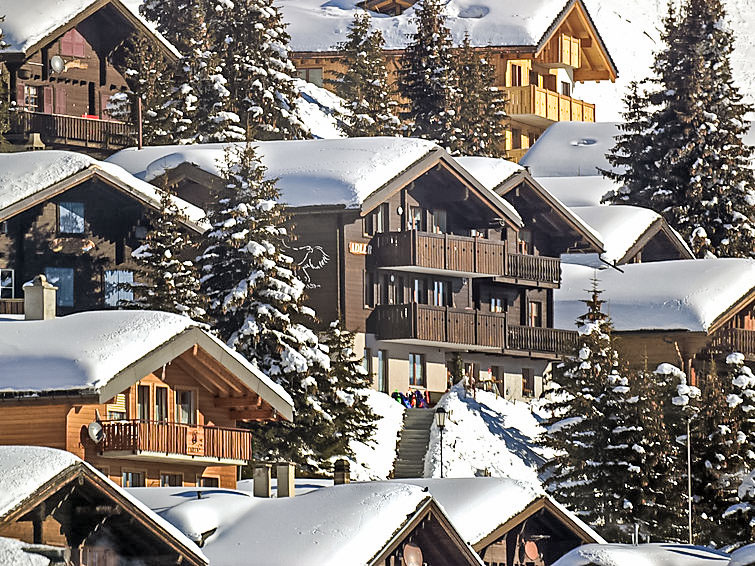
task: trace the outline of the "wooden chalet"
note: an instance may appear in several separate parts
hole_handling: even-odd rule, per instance
[[[674,364],[687,373],[693,384],[706,372],[712,360],[716,360],[720,369],[731,352],[742,352],[749,366],[755,362],[755,260],[724,258],[715,259],[665,261],[624,265],[617,269],[610,268],[597,271],[591,266],[564,265],[564,284],[556,293],[556,328],[572,328],[577,316],[587,311],[581,300],[585,298],[593,277],[597,276],[599,286],[604,292],[600,297],[606,301],[604,310],[610,314],[618,346],[633,369],[653,368],[664,362]]]
[[[553,330],[553,291],[560,283],[559,254],[571,248],[600,252],[600,241],[568,211],[534,203],[524,220],[513,206],[488,189],[442,149],[427,141],[403,138],[366,138],[346,140],[322,140],[258,143],[257,148],[270,178],[277,178],[282,200],[288,204],[298,238],[289,249],[308,288],[309,301],[323,323],[341,318],[357,335],[358,352],[362,349],[376,388],[385,392],[418,390],[437,395],[447,390],[448,364],[457,352],[462,354],[469,375],[497,383],[501,393],[513,398],[539,393],[541,377],[550,362],[574,345],[575,333]],[[214,190],[222,190],[216,159],[223,159],[223,146],[150,147],[119,152],[109,160],[154,183],[170,183],[180,197],[202,206]],[[149,171],[164,171],[164,162],[173,165],[162,178],[149,178]],[[518,183],[520,195],[525,191],[526,179]]]
[[[100,162],[82,154],[59,151],[0,153],[0,314],[23,313],[22,283],[43,272],[58,288],[57,300],[58,314],[119,306],[119,301],[134,298],[121,284],[134,281],[135,264],[130,253],[142,244],[149,228],[149,212],[159,207],[160,195],[154,186],[135,178],[115,165]],[[203,211],[178,198],[177,205],[185,211],[184,226],[189,233],[202,233],[206,227],[202,222]]]
[[[16,0],[0,0],[0,14],[4,15],[3,30],[8,47],[0,52],[0,70],[8,76],[13,109],[8,139],[14,143],[35,148],[47,147],[79,150],[98,156],[106,155],[118,149],[136,144],[138,133],[136,125],[110,119],[107,110],[108,100],[113,94],[127,89],[119,48],[132,33],[155,44],[170,62],[180,57],[176,49],[150,29],[139,15],[119,0],[58,1],[54,0],[36,0],[30,3],[23,3]]]
[[[291,397],[253,365],[186,317],[154,311],[92,311],[54,318],[55,289],[41,275],[25,288],[26,320],[0,320],[0,366],[0,444],[49,446],[73,453],[95,467],[114,482],[125,487],[171,485],[236,487],[237,468],[252,460],[252,432],[238,427],[240,422],[292,419]],[[59,339],[63,336],[76,336],[75,342]]]
[[[208,561],[199,548],[178,530],[106,478],[91,466],[73,455],[53,449],[35,446],[0,446],[0,537],[26,542],[26,553],[41,555],[55,564],[117,566],[128,563],[139,563],[161,566],[177,565],[206,566]],[[40,564],[29,556],[22,564]]]
[[[596,118],[596,105],[573,97],[572,92],[577,83],[588,81],[615,81],[618,71],[582,0],[537,0],[527,4],[484,0],[471,7],[457,0],[452,0],[447,21],[455,43],[459,44],[467,31],[472,43],[496,70],[496,86],[504,90],[507,98],[508,129],[505,149],[510,159],[518,161],[549,125],[561,121],[594,122]],[[362,8],[391,17],[373,17],[373,26],[383,32],[386,48],[385,53],[389,71],[395,75],[409,35],[414,31],[410,24],[412,11],[406,12],[417,0],[371,0],[354,3],[354,8],[337,15],[323,7],[321,2],[313,0],[281,0],[281,9],[291,37],[292,59],[301,78],[322,86],[344,68],[341,55],[334,47],[344,39],[354,13]]]

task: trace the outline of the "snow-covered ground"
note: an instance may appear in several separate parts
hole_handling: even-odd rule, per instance
[[[532,483],[539,483],[537,470],[547,455],[535,443],[535,439],[543,430],[529,403],[508,400],[489,392],[477,391],[475,400],[459,383],[445,394],[438,404],[449,412],[443,436],[443,463],[444,477],[468,477],[488,475],[495,477],[506,477]],[[425,461],[425,477],[440,477],[440,432],[433,422],[428,452]]]

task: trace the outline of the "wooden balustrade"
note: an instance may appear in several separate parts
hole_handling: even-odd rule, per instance
[[[519,326],[510,325],[507,329],[507,344],[510,349],[515,350],[561,354],[572,352],[576,349],[578,341],[578,332],[550,328]]]
[[[736,328],[723,328],[714,333],[712,336],[709,350],[713,353],[728,355],[729,353],[736,352],[742,353],[747,360],[755,360],[755,330],[748,330]]]
[[[103,421],[104,438],[101,445],[103,453],[114,451],[126,451],[134,453],[146,452],[170,455],[177,455],[224,460],[241,460],[246,461],[252,459],[252,433],[247,430],[223,427],[190,425],[167,422],[129,420]]]
[[[554,122],[559,121],[574,121],[595,122],[595,105],[552,91],[540,87],[532,85],[505,87],[508,98],[508,114],[513,117],[529,115]]]
[[[34,132],[39,133],[43,141],[47,144],[103,147],[104,148],[121,148],[136,145],[137,141],[137,129],[134,125],[122,122],[53,114],[48,114],[21,110],[11,114],[10,134],[26,136]]]
[[[506,275],[513,278],[546,283],[560,284],[560,259],[543,256],[538,256],[523,254],[509,254],[508,257]]]
[[[0,315],[24,315],[24,299],[16,299],[4,298],[0,300]]]

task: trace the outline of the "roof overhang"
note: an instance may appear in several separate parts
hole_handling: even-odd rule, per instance
[[[90,166],[54,184],[44,188],[14,203],[0,211],[0,222],[7,220],[43,202],[83,183],[92,179],[96,179],[133,198],[144,205],[156,210],[160,207],[159,199],[153,199],[109,172],[95,165]],[[180,222],[187,228],[199,234],[204,232],[210,227],[182,216]]]
[[[755,287],[753,287],[739,299],[733,303],[721,314],[713,321],[707,330],[708,335],[712,334],[720,329],[729,321],[741,310],[752,303],[755,303]]]

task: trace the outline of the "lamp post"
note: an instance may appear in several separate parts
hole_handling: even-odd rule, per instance
[[[446,410],[442,407],[438,407],[435,412],[435,419],[436,425],[440,432],[440,477],[443,478],[443,433],[445,426],[446,414]]]

